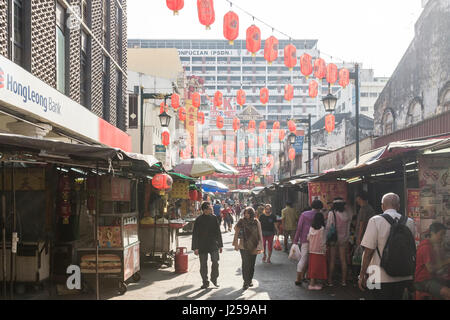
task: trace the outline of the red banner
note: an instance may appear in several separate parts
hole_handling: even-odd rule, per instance
[[[240,172],[236,175],[232,175],[215,173],[213,176],[213,177],[220,178],[243,178],[250,177],[252,174],[252,166],[238,166],[234,168]]]

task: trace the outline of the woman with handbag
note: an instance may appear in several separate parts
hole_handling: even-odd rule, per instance
[[[244,217],[239,220],[235,227],[235,233],[233,243],[236,251],[240,251],[242,262],[242,274],[244,282],[243,287],[243,291],[253,286],[252,280],[254,273],[254,269],[257,255],[263,252],[263,247],[262,241],[263,239],[261,226],[260,222],[256,218],[254,209],[248,206],[244,211]]]
[[[328,286],[333,286],[333,280],[332,280],[337,252],[339,252],[339,258],[341,265],[342,277],[341,281],[342,286],[346,286],[347,274],[347,255],[351,218],[351,214],[347,212],[345,206],[346,204],[343,198],[338,197],[333,200],[332,209],[328,215],[326,230],[327,234],[327,243],[330,253]]]

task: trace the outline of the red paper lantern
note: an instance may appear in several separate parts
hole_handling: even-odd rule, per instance
[[[264,138],[262,136],[258,136],[258,146],[260,146],[260,147],[264,145]]]
[[[267,125],[266,121],[261,121],[259,125],[259,132],[263,132],[261,131],[266,130],[267,126]]]
[[[269,92],[268,88],[265,87],[260,89],[260,102],[263,104],[267,104],[267,103],[269,99]]]
[[[197,120],[199,123],[199,124],[203,125],[205,121],[205,117],[204,112],[200,112],[202,111],[198,112],[197,116]]]
[[[256,124],[255,120],[250,120],[248,126],[248,130],[250,133],[254,132],[256,128]]]
[[[293,99],[294,91],[293,85],[287,84],[284,89],[285,91],[284,96],[285,100],[289,101]]]
[[[173,93],[171,97],[171,102],[173,109],[177,110],[180,106],[180,96],[178,94],[174,93]]]
[[[191,97],[192,101],[192,104],[195,108],[199,108],[201,104],[201,96],[198,92],[194,92]]]
[[[178,15],[178,11],[182,9],[184,6],[184,0],[166,0],[167,7],[171,10],[172,10],[174,15]]]
[[[270,154],[266,157],[268,157],[269,163],[266,167],[267,167],[267,169],[271,170],[273,168],[274,164],[274,158],[272,154]]]
[[[233,120],[233,124],[232,126],[234,131],[237,131],[240,127],[240,122],[239,118],[235,117]]]
[[[164,131],[163,133],[162,131],[162,143],[164,146],[168,146],[170,143],[170,133],[168,131]]]
[[[264,57],[267,62],[268,60],[269,65],[271,65],[273,61],[277,60],[278,54],[278,39],[273,36],[271,36],[265,41],[264,50]]]
[[[222,129],[224,125],[224,120],[222,116],[217,116],[216,121],[216,125],[218,129]]]
[[[331,133],[335,128],[335,116],[332,114],[328,114],[325,118],[325,128],[328,133]]]
[[[190,190],[189,193],[189,197],[191,201],[197,201],[198,197],[197,190]]]
[[[260,50],[261,46],[261,32],[259,28],[255,25],[252,25],[247,29],[246,34],[246,47],[248,51],[252,53],[252,56],[255,56],[258,51]]]
[[[168,106],[163,103],[165,102],[161,102],[160,107],[160,114],[164,112],[168,112]]]
[[[244,90],[240,89],[237,92],[237,104],[241,106],[241,107],[245,104],[246,100],[246,94]]]
[[[318,93],[318,83],[314,80],[312,80],[309,84],[309,95],[312,99],[313,98],[317,97]]]
[[[321,58],[317,58],[314,63],[314,76],[319,79],[326,77],[327,71],[327,67],[325,61]]]
[[[223,95],[220,91],[216,91],[214,97],[214,106],[219,107],[223,104]]]
[[[239,32],[239,19],[238,15],[234,12],[233,11],[229,11],[229,12],[225,14],[223,22],[223,31],[224,37],[228,40],[230,45],[233,45],[234,41],[238,36]]]
[[[337,81],[338,73],[338,69],[336,65],[332,63],[329,63],[327,67],[327,72],[326,79],[328,83],[333,84]]]
[[[339,72],[339,85],[343,87],[344,88],[349,84],[349,80],[350,74],[348,69],[344,68],[342,68]]]
[[[288,67],[290,71],[294,68],[297,62],[296,49],[296,47],[292,44],[288,44],[290,45],[285,46],[284,51],[284,64]]]
[[[248,147],[249,149],[253,149],[254,147],[254,142],[255,144],[254,139],[249,139],[248,142]]]
[[[275,121],[273,124],[273,130],[277,130],[280,129],[280,122],[279,121]]]
[[[280,130],[279,133],[279,140],[282,141],[284,140],[285,136],[285,132],[284,130]]]
[[[185,121],[186,119],[186,111],[184,107],[180,107],[179,110],[179,117],[180,121]]]
[[[296,153],[294,148],[290,148],[289,151],[289,158],[292,162],[295,158]]]
[[[289,120],[288,123],[288,127],[289,131],[295,133],[296,129],[296,125],[294,121],[293,120]]]
[[[311,74],[313,70],[312,65],[312,58],[309,54],[305,53],[300,58],[300,65],[301,73],[308,78],[310,74]]]
[[[239,147],[240,151],[244,151],[245,149],[245,141],[243,140],[242,139],[239,143]]]
[[[267,140],[269,144],[272,143],[273,139],[273,134],[274,133],[270,132],[267,137]]]
[[[172,188],[172,185],[173,181],[172,177],[167,174],[156,174],[152,179],[152,186],[155,188],[159,190],[168,190]]]
[[[210,25],[214,23],[215,19],[215,15],[214,8],[213,0],[197,0],[198,15],[200,23],[203,25],[205,25],[207,30],[210,29]]]

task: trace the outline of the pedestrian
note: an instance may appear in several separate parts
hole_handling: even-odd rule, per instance
[[[317,280],[327,280],[327,269],[326,248],[326,244],[325,221],[322,212],[319,211],[315,213],[307,238],[309,242],[309,253],[308,274],[310,279],[310,283],[308,287],[309,290],[321,290],[322,286],[316,283]]]
[[[357,227],[356,225],[357,231],[356,229],[357,235],[357,245],[359,246],[361,243],[362,238],[366,229],[369,219],[375,215],[375,211],[372,206],[368,203],[368,196],[366,192],[360,192],[356,197],[356,201],[357,203],[360,207],[358,214]]]
[[[271,257],[273,248],[273,244],[274,236],[279,234],[277,223],[277,217],[272,212],[272,208],[270,204],[266,204],[264,214],[260,216],[259,220],[261,224],[263,240],[263,248],[264,252],[263,256],[262,261],[263,262],[271,263]],[[267,245],[267,251],[266,250],[266,243]]]
[[[387,273],[385,269],[381,266],[382,254],[390,236],[391,224],[388,220],[396,220],[411,231],[409,242],[411,240],[414,244],[415,224],[413,220],[397,212],[400,208],[400,199],[398,195],[393,193],[383,195],[382,204],[383,215],[375,215],[369,221],[364,235],[361,244],[364,249],[361,269],[358,284],[361,291],[366,289],[368,282],[368,269],[370,264],[371,274],[375,271],[375,279],[371,279],[370,286],[371,291],[375,299],[386,300],[401,300],[406,289],[411,286],[414,273],[414,264],[412,267],[412,272],[410,276],[392,276]],[[404,261],[403,266],[408,267],[408,261]],[[407,243],[399,243],[405,249]]]
[[[220,201],[217,199],[215,202],[214,207],[213,205],[214,214],[216,217],[220,225],[222,221],[221,213],[222,207]]]
[[[233,214],[232,208],[227,204],[223,205],[225,206],[223,210],[221,212],[224,223],[225,232],[229,231],[230,233],[231,231],[233,220],[232,214]]]
[[[292,244],[295,236],[296,231],[299,217],[300,213],[296,211],[293,207],[293,202],[288,200],[286,203],[286,207],[282,210],[281,214],[282,220],[282,227],[284,235],[284,250],[286,253],[289,252],[288,243],[288,239],[290,238]]]
[[[242,274],[244,282],[243,289],[245,290],[253,286],[252,280],[254,273],[254,269],[257,255],[263,251],[262,242],[262,235],[261,224],[256,218],[254,209],[251,207],[247,207],[244,211],[244,217],[239,220],[235,227],[235,233],[233,241],[233,245],[236,251],[240,251],[242,262]]]
[[[430,234],[428,238],[422,241],[419,245],[417,251],[414,285],[416,289],[416,299],[422,299],[430,294],[433,299],[441,299],[450,300],[450,258],[445,258],[445,253],[442,245],[446,232],[446,228],[444,224],[435,222],[431,224],[429,230]]]
[[[300,259],[297,266],[297,279],[295,282],[295,284],[300,286],[304,280],[304,275],[306,267],[308,261],[309,249],[309,242],[307,238],[314,217],[317,212],[321,212],[323,205],[320,200],[314,200],[311,205],[312,209],[311,211],[307,211],[302,213],[299,219],[298,224],[293,243],[299,244],[301,255]]]
[[[195,221],[193,229],[192,245],[192,249],[197,256],[198,254],[200,261],[200,272],[203,282],[202,289],[206,289],[209,285],[208,276],[208,253],[210,256],[212,262],[210,280],[217,287],[219,287],[217,280],[219,276],[219,253],[222,253],[223,245],[219,222],[216,217],[212,215],[212,208],[209,202],[204,201],[201,206],[202,214]]]
[[[352,216],[351,213],[346,210],[346,204],[343,198],[338,197],[333,200],[332,208],[328,215],[326,230],[327,234],[329,233],[332,225],[334,225],[337,235],[337,241],[328,243],[330,253],[328,286],[333,286],[333,276],[335,265],[336,256],[339,251],[339,257],[341,268],[341,284],[344,288],[346,286],[348,270],[347,256],[350,233],[350,225]]]
[[[264,210],[265,208],[263,204],[259,204],[258,206],[257,204],[256,217],[258,220],[262,214],[263,215],[264,214]]]

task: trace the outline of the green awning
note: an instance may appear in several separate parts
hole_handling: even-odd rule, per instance
[[[192,181],[196,181],[197,179],[183,175],[183,174],[172,172],[168,172],[169,175],[177,179],[180,179]]]

